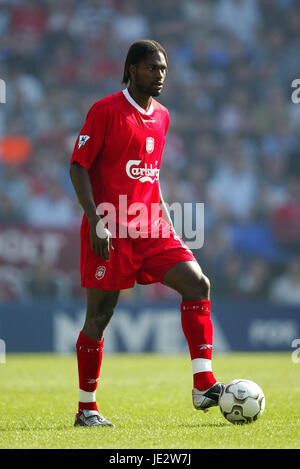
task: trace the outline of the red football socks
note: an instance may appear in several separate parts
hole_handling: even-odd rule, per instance
[[[100,341],[96,341],[89,338],[80,332],[76,345],[79,380],[79,410],[97,410],[96,397],[96,392],[100,371],[102,360],[104,338]]]
[[[212,352],[213,330],[210,311],[210,300],[202,300],[200,301],[186,301],[181,303],[181,318],[182,328],[188,344],[192,362],[194,387],[201,391],[203,391],[209,388],[216,383],[211,366]]]

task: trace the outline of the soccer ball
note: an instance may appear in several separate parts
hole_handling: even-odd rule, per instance
[[[226,385],[222,391],[219,400],[219,404],[221,412],[228,421],[234,424],[241,424],[250,423],[257,420],[260,417],[264,410],[265,404],[265,397],[261,388],[253,381],[242,379],[235,379]]]

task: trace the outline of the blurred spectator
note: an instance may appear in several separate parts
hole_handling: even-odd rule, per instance
[[[147,22],[147,18],[144,14],[139,11],[139,6],[137,0],[128,0],[125,2],[121,2],[119,14],[117,14],[114,23],[114,30],[117,37],[122,41],[127,41],[131,42],[140,37],[147,37],[150,32]]]
[[[76,220],[74,205],[70,198],[63,193],[61,187],[53,182],[49,184],[49,188],[47,193],[32,198],[28,203],[26,207],[26,220],[30,226],[41,227],[67,228],[73,226]]]
[[[33,35],[37,41],[45,33],[46,29],[47,17],[46,12],[45,5],[41,4],[38,4],[38,2],[19,2],[12,10],[11,25],[11,29],[12,33],[17,33],[21,34]]]
[[[32,145],[30,141],[27,137],[23,135],[17,136],[7,136],[9,135],[3,137],[0,141],[0,157],[2,162],[10,164],[18,164],[28,160],[32,151]]]
[[[218,121],[218,125],[220,133],[225,135],[238,134],[248,134],[252,132],[251,123],[249,120],[250,115],[249,96],[247,92],[242,89],[237,89],[232,92],[229,102],[224,104],[224,105],[220,110]]]
[[[22,168],[20,166],[11,164],[7,164],[3,169],[2,175],[0,175],[1,189],[0,195],[5,198],[7,202],[10,201],[12,205],[11,204],[11,209],[16,213],[24,214],[25,207],[30,197],[30,185],[28,181],[24,176]],[[6,208],[4,213],[7,213]]]
[[[241,274],[239,283],[241,295],[242,295],[244,299],[261,300],[266,300],[268,296],[269,287],[270,279],[270,270],[267,262],[261,259],[252,259]]]
[[[286,202],[288,198],[288,191],[286,185],[286,161],[279,156],[270,157],[269,155],[261,159],[262,174],[260,176],[260,199],[262,203],[262,208],[261,213],[264,217],[275,210]]]
[[[57,298],[59,293],[58,286],[56,280],[55,275],[50,265],[44,264],[39,264],[33,272],[27,283],[27,293],[30,298],[38,299],[39,298]]]
[[[63,274],[62,272],[58,272],[49,264],[43,262],[37,265],[36,265],[32,272],[27,274],[26,289],[26,297],[33,299],[57,299],[61,298],[66,299],[71,297],[72,290],[70,280],[67,275]]]
[[[300,251],[300,176],[296,175],[289,175],[287,183],[287,200],[281,205],[277,207],[272,213],[272,218],[274,233],[278,241],[285,245]]]
[[[240,300],[243,296],[240,287],[240,282],[241,276],[243,269],[243,264],[242,259],[237,255],[232,253],[228,253],[221,270],[217,271],[216,269],[216,275],[212,279],[211,284],[215,291],[215,298],[223,298],[229,300]]]
[[[298,257],[290,261],[286,267],[285,272],[280,276],[274,280],[271,286],[270,293],[270,300],[276,302],[290,304],[300,305],[300,258]]]
[[[227,160],[222,163],[220,168],[215,172],[212,178],[209,182],[208,189],[209,197],[213,207],[219,217],[224,220],[249,220],[251,217],[255,208],[256,202],[257,181],[253,170],[249,165],[245,157],[242,153],[237,152],[230,155]]]
[[[14,204],[12,200],[5,194],[0,194],[0,223],[5,223],[18,224],[24,221],[24,216],[22,212],[18,210],[16,204]]]
[[[218,26],[234,34],[240,39],[246,42],[250,43],[254,41],[258,27],[261,26],[261,16],[259,8],[259,3],[255,0],[218,0],[216,7],[216,22]]]
[[[3,302],[8,301],[15,300],[15,296],[12,291],[11,292],[7,285],[0,283],[0,301]]]
[[[300,177],[300,157],[299,144],[298,147],[288,155],[287,160],[287,170],[289,174]],[[300,107],[299,105],[299,109],[300,111]]]

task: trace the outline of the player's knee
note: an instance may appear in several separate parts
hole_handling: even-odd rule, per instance
[[[113,315],[114,311],[113,309],[109,310],[99,312],[95,318],[95,324],[98,330],[104,331],[105,327],[106,328],[110,321]]]
[[[201,297],[201,299],[207,299],[209,298],[210,290],[210,281],[208,277],[206,275],[202,274],[200,279],[199,280],[198,288],[199,292],[199,294]]]
[[[93,331],[100,337],[102,336],[104,331],[108,325],[112,317],[114,312],[113,308],[109,309],[101,308],[100,309],[90,310],[87,313],[85,325],[86,328]]]
[[[117,301],[112,295],[106,295],[97,301],[92,301],[88,302],[88,305],[86,319],[86,326],[90,329],[97,331],[100,336],[109,323],[113,315],[115,306]]]
[[[113,316],[115,304],[114,300],[112,298],[108,298],[100,303],[99,303],[95,309],[94,315],[96,319],[96,321],[101,322],[105,321],[109,322],[112,316]]]
[[[202,274],[202,277],[203,287],[207,295],[209,295],[210,291],[210,287],[211,287],[209,278],[206,275]]]
[[[210,281],[208,277],[202,273],[192,284],[188,286],[183,296],[183,300],[188,301],[195,301],[204,299],[208,299],[210,294]]]

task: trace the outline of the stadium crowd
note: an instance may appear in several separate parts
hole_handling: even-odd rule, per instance
[[[0,76],[6,82],[6,104],[0,104],[0,213],[1,225],[78,230],[82,214],[69,179],[69,162],[75,140],[91,104],[106,95],[120,90],[124,61],[129,45],[138,38],[149,37],[161,42],[169,55],[169,71],[164,91],[159,99],[169,109],[171,120],[161,171],[161,185],[166,202],[203,202],[205,206],[205,239],[203,247],[194,253],[211,280],[214,297],[229,299],[247,299],[300,304],[300,159],[299,150],[300,106],[291,101],[291,82],[299,77],[300,13],[296,0],[151,0],[29,0],[0,0]],[[38,269],[33,268],[23,289],[8,292],[9,283],[5,268],[0,267],[0,299],[61,295],[55,269],[50,263]],[[169,298],[174,294],[158,284],[143,289],[143,295],[152,298]],[[64,292],[72,296],[83,295],[76,282],[69,281]],[[130,299],[139,297],[141,291],[138,286],[126,294]]]

